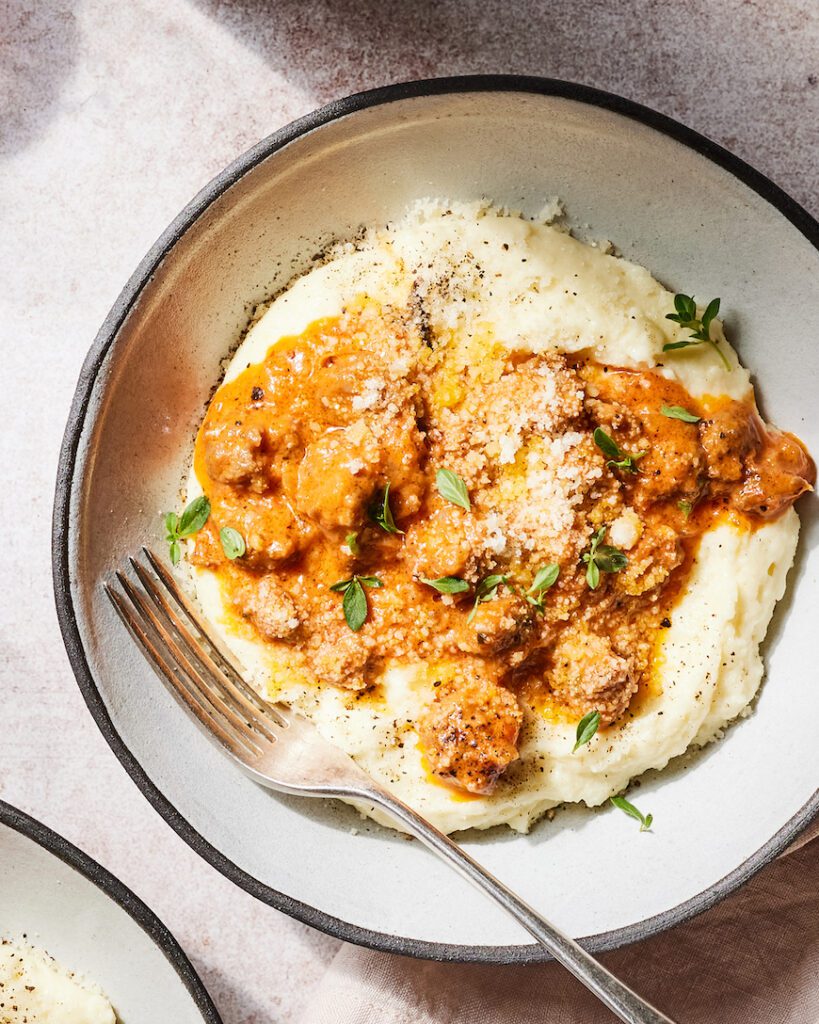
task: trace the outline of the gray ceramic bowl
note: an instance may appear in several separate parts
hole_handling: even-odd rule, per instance
[[[208,743],[164,691],[104,601],[99,583],[142,543],[161,544],[160,512],[175,507],[190,442],[221,367],[255,305],[286,284],[328,241],[353,235],[361,225],[395,219],[417,197],[488,198],[534,212],[551,196],[561,196],[580,233],[610,239],[670,286],[702,296],[721,295],[733,339],[759,381],[765,411],[819,451],[815,398],[819,353],[819,228],[806,213],[765,178],[714,144],[666,118],[611,95],[556,81],[494,77],[414,83],[356,96],[334,104],[272,135],[222,173],[175,220],[134,273],[101,330],[82,372],[64,443],[55,502],[54,563],[58,610],[67,648],[84,696],[105,737],[150,801],[195,849],[239,885],[281,910],[350,941],[417,956],[509,962],[542,958],[513,924],[414,843],[359,821],[348,808],[275,797],[253,784]],[[468,839],[467,848],[558,924],[599,951],[647,936],[710,906],[782,850],[817,812],[819,690],[814,642],[817,593],[816,515],[811,501],[803,503],[804,536],[787,603],[777,616],[766,650],[770,676],[753,716],[732,728],[724,741],[642,782],[640,804],[655,815],[654,833],[641,836],[620,813],[571,809],[522,838],[500,831]]]
[[[66,966],[99,983],[113,1004],[120,1024],[156,1024],[161,1021],[172,1021],[176,1024],[221,1024],[220,1017],[192,965],[167,929],[137,897],[106,870],[60,836],[28,816],[0,800],[0,935],[17,938],[24,934],[34,944],[44,948]]]

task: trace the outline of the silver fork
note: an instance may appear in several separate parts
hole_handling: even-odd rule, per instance
[[[310,721],[281,703],[270,704],[245,682],[168,570],[152,552],[143,547],[144,561],[129,559],[136,580],[121,572],[115,573],[120,589],[107,583],[103,586],[121,619],[167,687],[212,738],[259,784],[277,791],[308,796],[344,798],[379,807],[514,917],[551,955],[585,985],[605,1005],[626,1024],[674,1024],[670,1019],[638,996],[577,943],[553,926],[443,833],[368,776],[349,756],[321,737]]]

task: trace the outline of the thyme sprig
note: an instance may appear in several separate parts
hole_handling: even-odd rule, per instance
[[[164,523],[166,531],[166,539],[169,544],[169,551],[171,562],[175,566],[179,563],[181,555],[181,548],[180,541],[200,531],[204,526],[210,516],[211,506],[208,498],[203,494],[189,502],[181,515],[171,511],[165,516]]]
[[[599,528],[592,538],[589,551],[582,555],[582,561],[587,565],[586,580],[589,588],[593,590],[599,586],[601,571],[609,574],[619,572],[628,565],[628,557],[616,547],[602,543],[608,528],[604,525]]]
[[[475,590],[475,598],[473,606],[467,618],[467,623],[471,623],[474,618],[480,604],[493,600],[497,596],[500,585],[509,585],[509,580],[508,576],[499,574],[491,574],[479,581]]]
[[[546,591],[551,588],[558,579],[560,568],[557,563],[549,563],[538,570],[531,586],[526,593],[526,600],[539,611],[543,613],[544,605],[544,596]]]
[[[601,427],[597,427],[592,435],[596,445],[607,458],[607,464],[609,468],[636,474],[639,470],[636,463],[648,453],[645,451],[629,453],[620,448],[609,434]]]
[[[600,712],[596,709],[587,713],[579,722],[576,731],[576,741],[571,753],[575,753],[582,746],[590,742],[590,741],[597,732],[600,724],[601,718]]]
[[[469,588],[469,583],[461,578],[453,576],[446,576],[433,579],[422,577],[418,577],[419,581],[424,584],[433,588],[439,592],[445,594],[453,594],[466,592]]]
[[[330,587],[330,591],[343,593],[343,610],[346,622],[350,629],[355,632],[359,631],[367,618],[369,609],[366,594],[364,588],[379,588],[383,586],[383,581],[374,576],[361,576],[355,575],[345,580],[339,581]]]
[[[471,511],[471,505],[465,480],[451,470],[444,468],[438,468],[436,475],[436,486],[439,493],[446,500],[459,506],[467,511]]]
[[[396,525],[391,509],[389,501],[390,483],[387,483],[383,493],[383,497],[373,511],[372,516],[373,521],[383,529],[386,533],[402,535],[404,531],[399,529]]]
[[[731,367],[727,357],[720,347],[717,340],[711,336],[711,326],[720,309],[720,298],[714,298],[708,304],[700,318],[697,314],[697,307],[693,296],[678,294],[674,296],[675,313],[666,314],[666,318],[677,323],[683,328],[692,332],[688,338],[664,344],[662,351],[666,352],[706,344],[710,345],[720,358],[726,370],[730,372]]]
[[[640,822],[640,832],[648,831],[651,827],[653,820],[653,814],[644,815],[631,803],[622,796],[614,796],[609,799],[613,805],[631,817]]]

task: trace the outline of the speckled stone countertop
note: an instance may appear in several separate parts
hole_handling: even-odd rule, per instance
[[[475,72],[517,72],[583,81],[653,106],[719,141],[775,180],[816,215],[819,207],[819,5],[811,0],[633,0],[627,3],[598,0],[414,0],[408,3],[344,0],[138,0],[127,4],[101,0],[4,0],[0,4],[0,310],[5,406],[2,436],[0,636],[0,796],[45,821],[111,869],[158,913],[189,952],[228,1024],[294,1021],[339,944],[254,901],[198,858],[150,807],[109,750],[83,705],[62,647],[50,591],[50,513],[58,449],[76,378],[96,330],[136,263],[184,203],[222,167],[261,137],[332,98],[395,80]]]

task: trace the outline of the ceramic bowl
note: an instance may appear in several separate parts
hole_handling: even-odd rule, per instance
[[[819,451],[819,421],[814,414],[819,373],[819,229],[805,211],[749,166],[678,123],[624,100],[577,85],[539,79],[484,77],[413,83],[358,95],[331,105],[269,137],[220,174],[174,221],[138,267],[102,328],[82,372],[64,441],[56,496],[54,565],[58,608],[68,652],[88,705],[115,752],[152,804],[199,853],[237,883],[275,907],[347,940],[416,956],[487,961],[529,961],[543,958],[514,924],[415,843],[360,820],[348,807],[277,797],[255,785],[213,747],[166,693],[106,603],[99,584],[141,544],[162,544],[161,512],[176,507],[190,444],[227,352],[235,345],[252,309],[302,271],[328,242],[353,236],[361,226],[395,219],[419,196],[491,200],[534,213],[553,195],[564,199],[570,222],[583,236],[608,239],[671,287],[701,296],[721,295],[732,337],[759,385],[764,411]],[[614,810],[569,809],[522,837],[503,830],[465,837],[466,848],[557,924],[598,951],[644,937],[707,908],[781,851],[817,812],[819,690],[814,643],[818,600],[815,504],[804,503],[801,552],[767,643],[768,679],[752,716],[732,727],[723,741],[642,780],[639,805],[654,813],[654,833],[642,835]]]
[[[156,1024],[160,1021],[172,1021],[176,1024],[221,1024],[221,1019],[196,972],[172,935],[145,904],[105,869],[60,836],[10,805],[0,801],[0,936],[18,938],[25,934],[31,943],[45,949],[61,963],[97,982],[110,1000],[121,1024]]]

